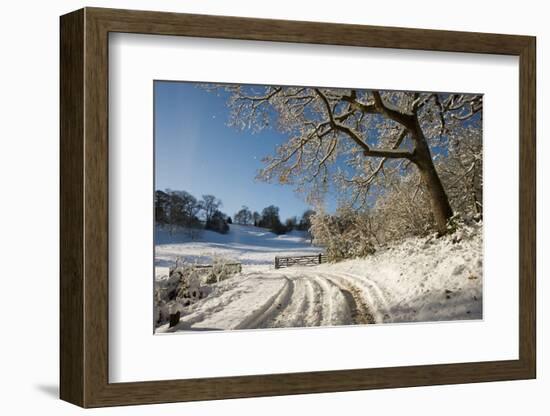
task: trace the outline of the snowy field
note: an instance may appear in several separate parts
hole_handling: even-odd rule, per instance
[[[394,323],[478,319],[482,319],[482,225],[467,227],[455,234],[438,239],[430,238],[411,238],[365,258],[312,266],[293,267],[275,270],[273,266],[274,256],[310,254],[319,253],[319,248],[311,246],[304,236],[297,233],[279,236],[258,228],[232,225],[230,233],[225,235],[205,231],[200,240],[192,241],[182,234],[169,235],[166,231],[158,231],[156,251],[157,281],[165,278],[166,267],[172,264],[178,256],[192,262],[209,262],[213,257],[219,256],[243,262],[243,272],[226,280],[213,284],[207,297],[185,307],[171,306],[182,314],[178,324],[170,328],[165,324],[157,328],[157,333],[197,330],[219,330]]]
[[[183,231],[170,233],[168,229],[157,228],[155,232],[155,266],[165,267],[174,266],[177,257],[189,263],[202,263],[209,264],[216,258],[221,258],[242,263],[244,272],[255,271],[265,271],[274,267],[274,256],[293,256],[317,254],[324,250],[311,245],[304,232],[295,231],[282,235],[277,235],[266,229],[257,227],[232,224],[227,235],[207,230],[201,230],[199,238],[193,239]]]

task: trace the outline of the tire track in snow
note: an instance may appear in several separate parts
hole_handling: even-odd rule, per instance
[[[212,294],[203,300],[192,305],[188,313],[182,316],[178,324],[171,328],[166,328],[165,331],[159,331],[162,332],[176,332],[176,331],[189,329],[194,325],[199,323],[216,313],[222,312],[226,306],[239,299],[246,293],[247,287],[243,284],[244,280],[234,285],[230,288],[221,292]]]
[[[325,280],[315,275],[313,278],[316,283],[321,288],[322,298],[322,320],[321,325],[325,326],[327,325],[331,325],[331,321],[333,310],[333,305],[332,298],[330,292],[330,288]]]
[[[375,296],[378,300],[381,307],[380,310],[383,315],[383,322],[391,322],[392,320],[390,310],[391,310],[390,303],[388,302],[386,294],[384,292],[376,282],[372,280],[365,276],[361,276],[348,273],[343,273],[349,276],[353,276],[357,279],[361,279],[365,281],[370,287],[373,291]]]
[[[335,278],[347,283],[357,288],[364,296],[367,302],[367,305],[371,305],[371,311],[376,323],[391,322],[391,317],[389,304],[383,292],[377,284],[367,277],[345,272],[335,272],[330,275]]]
[[[351,315],[348,303],[344,295],[341,291],[339,287],[335,285],[332,281],[327,279],[319,274],[316,274],[312,276],[322,289],[324,297],[323,304],[325,307],[323,309],[323,320],[322,325],[332,326],[337,325],[351,324]]]
[[[321,324],[323,317],[322,309],[321,296],[321,289],[317,282],[316,282],[311,279],[304,279],[306,285],[306,289],[307,299],[308,306],[305,318],[306,324],[309,327],[322,325]]]
[[[323,274],[324,278],[331,282],[336,286],[337,286],[344,296],[348,304],[351,321],[355,324],[371,324],[375,323],[375,319],[370,309],[371,309],[365,300],[361,290],[347,281],[343,281],[338,279],[334,279],[330,274]]]
[[[291,279],[283,275],[285,282],[281,289],[276,294],[272,296],[261,306],[246,317],[237,325],[232,329],[255,329],[264,328],[267,322],[271,320],[279,311],[282,308],[288,304],[294,291],[294,284]]]
[[[266,324],[266,327],[274,328],[295,327],[301,327],[305,326],[305,320],[309,306],[305,279],[299,278],[294,278],[292,281],[294,288],[290,300],[285,307],[281,308],[278,315],[275,316],[271,321]]]
[[[365,277],[344,272],[320,272],[304,269],[288,271],[281,273],[257,273],[242,280],[194,305],[189,314],[183,316],[175,327],[162,331],[171,332],[182,330],[205,329],[250,329],[296,327],[327,326],[380,323],[389,321],[388,304],[383,292],[376,283]]]

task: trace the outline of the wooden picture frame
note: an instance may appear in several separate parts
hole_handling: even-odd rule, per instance
[[[336,24],[92,8],[86,8],[62,16],[60,21],[61,39],[60,52],[61,78],[60,105],[61,160],[60,333],[60,395],[62,399],[83,407],[93,407],[343,391],[536,378],[536,292],[535,259],[536,245],[535,60],[536,46],[535,37]],[[110,32],[305,43],[509,55],[519,56],[520,74],[519,108],[520,130],[519,154],[520,168],[519,195],[519,359],[515,360],[298,373],[123,383],[109,383],[108,374],[108,115],[108,36]]]

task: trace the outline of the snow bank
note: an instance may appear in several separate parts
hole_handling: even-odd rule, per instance
[[[462,227],[456,234],[440,238],[411,238],[366,258],[319,266],[319,271],[328,274],[352,277],[364,288],[365,294],[369,296],[372,307],[378,315],[377,322],[407,322],[482,319],[482,284],[483,254],[482,223]]]

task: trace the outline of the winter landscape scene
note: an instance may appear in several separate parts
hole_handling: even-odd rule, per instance
[[[155,170],[154,325],[156,334],[199,331],[361,325],[482,319],[483,268],[482,94],[396,91],[285,86],[218,84],[155,81]]]

